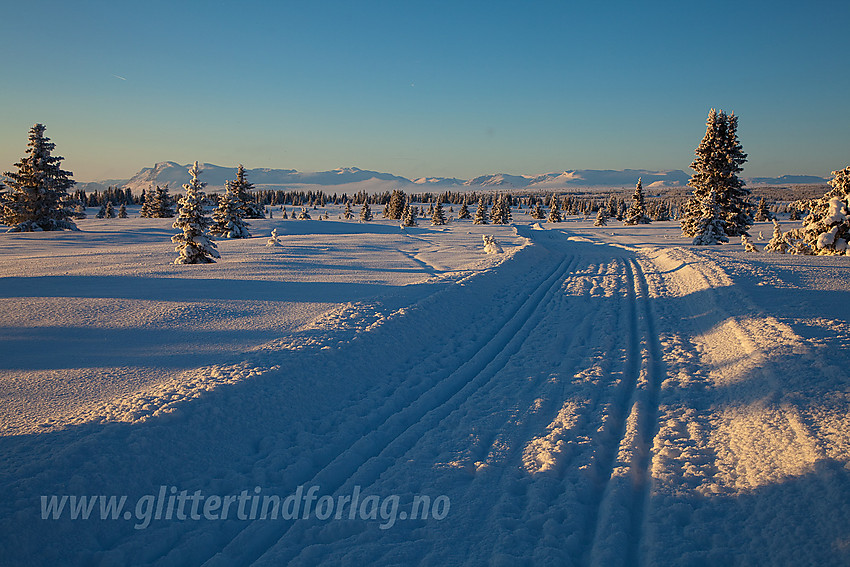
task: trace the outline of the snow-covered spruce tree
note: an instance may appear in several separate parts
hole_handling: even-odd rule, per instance
[[[415,208],[411,207],[407,202],[403,209],[401,221],[401,226],[406,227],[418,226],[418,223],[416,219],[416,213]]]
[[[189,171],[191,178],[190,183],[183,185],[185,193],[179,202],[180,207],[178,216],[172,226],[183,231],[172,237],[172,242],[177,244],[175,250],[180,254],[173,264],[193,264],[214,262],[213,258],[220,258],[215,244],[208,236],[207,230],[210,224],[210,218],[205,216],[205,204],[206,196],[203,190],[206,184],[197,178],[201,171],[197,161]]]
[[[608,222],[608,210],[606,206],[601,206],[598,210],[596,218],[593,226],[607,226]]]
[[[471,217],[471,215],[468,209],[466,201],[464,200],[460,209],[459,208],[458,217],[459,220],[472,218]]]
[[[353,215],[349,201],[346,201],[344,210],[343,217],[346,220],[350,220],[353,216]]]
[[[310,215],[308,211],[307,207],[302,207],[302,209],[298,216],[298,220],[311,220],[312,217]]]
[[[391,195],[389,202],[386,209],[386,217],[395,220],[401,220],[406,206],[406,196],[404,192],[400,190],[394,190]]]
[[[803,227],[792,231],[792,237],[801,240],[802,249],[812,254],[823,255],[835,255],[850,254],[850,248],[847,244],[850,240],[850,166],[832,172],[833,178],[828,182],[832,189],[820,198],[803,202],[799,207],[810,212],[803,221]]]
[[[746,233],[753,221],[750,204],[746,201],[750,192],[738,176],[747,158],[737,136],[737,117],[733,114],[727,115],[722,111],[710,110],[706,125],[706,132],[695,152],[696,158],[690,166],[695,172],[687,184],[694,189],[691,198],[684,206],[681,216],[682,235],[696,237],[702,234],[700,230],[704,211],[703,206],[706,197],[711,191],[715,192],[720,219],[724,221],[724,228],[726,236],[739,236]]]
[[[210,233],[217,236],[222,236],[226,238],[250,238],[249,224],[244,221],[243,216],[245,212],[244,203],[240,200],[238,188],[234,182],[226,181],[224,194],[219,199],[218,205],[213,212]]]
[[[771,212],[768,209],[765,198],[763,197],[759,200],[754,217],[754,221],[759,222],[763,222],[767,221],[772,220],[773,216]]]
[[[45,126],[37,123],[30,129],[27,153],[16,165],[17,172],[5,172],[9,191],[3,193],[0,202],[0,222],[9,226],[9,232],[20,232],[66,230],[79,230],[72,220],[73,214],[72,203],[68,193],[75,183],[72,179],[73,174],[60,168],[62,157],[50,155],[56,146],[44,134]]]
[[[167,183],[163,188],[157,185],[155,189],[148,189],[143,196],[144,200],[140,214],[143,218],[174,218],[173,203],[173,199],[168,192]]]
[[[73,219],[83,219],[87,218],[86,207],[82,203],[76,204],[73,214]]]
[[[118,214],[118,218],[128,218],[128,214],[126,208],[126,206],[123,202],[119,208]]]
[[[509,197],[506,195],[500,195],[496,200],[491,210],[490,219],[493,224],[508,224],[512,221],[511,217]]]
[[[800,212],[797,207],[795,203],[791,203],[788,208],[789,220],[796,221],[800,220]]]
[[[431,217],[431,224],[435,226],[444,225],[446,224],[446,219],[441,201],[438,200]]]
[[[360,218],[359,216],[361,222],[368,222],[373,220],[373,216],[370,208],[368,202],[364,200],[363,204],[360,211]]]
[[[560,211],[560,203],[559,198],[554,194],[550,203],[550,209],[549,214],[547,218],[547,223],[560,223],[562,219]]]
[[[140,211],[140,218],[152,218],[153,196],[153,190],[147,190],[143,189],[141,197],[142,205]]]
[[[473,224],[477,225],[484,224],[484,225],[488,224],[487,220],[488,214],[488,208],[485,202],[483,196],[479,200],[475,216],[473,220]]]
[[[104,218],[115,218],[116,214],[114,210],[114,207],[111,201],[108,201],[102,205],[101,208],[95,218],[103,219]]]
[[[537,220],[541,220],[545,218],[541,205],[539,201],[537,201],[532,209],[531,214],[532,219]]]
[[[720,216],[720,209],[717,201],[715,192],[712,191],[703,198],[700,221],[695,228],[697,233],[693,241],[693,245],[714,245],[723,242],[728,242],[725,229],[725,222]]]
[[[623,224],[626,225],[648,224],[652,221],[646,213],[646,205],[642,185],[642,179],[639,177],[633,196],[633,203],[624,215]]]
[[[236,177],[235,181],[226,181],[226,186],[232,185],[237,197],[237,201],[242,212],[241,218],[248,219],[260,219],[265,218],[264,206],[256,201],[256,200],[250,193],[254,188],[253,184],[247,181],[245,177],[245,171],[243,165],[239,164],[237,168]]]
[[[167,183],[164,187],[157,186],[155,193],[155,203],[156,209],[155,213],[157,218],[174,218],[174,198],[169,193],[168,187]]]

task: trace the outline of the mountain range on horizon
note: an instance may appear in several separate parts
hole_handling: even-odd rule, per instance
[[[317,172],[302,172],[292,169],[256,168],[245,170],[246,178],[259,190],[291,190],[330,187],[336,192],[381,191],[399,188],[410,191],[485,189],[539,189],[544,191],[583,188],[632,188],[640,177],[645,189],[685,187],[691,175],[682,170],[663,170],[659,171],[628,169],[620,170],[580,169],[534,175],[488,174],[466,180],[442,177],[426,177],[411,179],[388,173],[360,169],[356,167],[343,167],[332,170]],[[178,190],[189,180],[188,166],[168,160],[143,169],[128,179],[115,179],[77,183],[77,188],[90,192],[105,189],[110,185],[128,187],[135,193],[159,185]],[[226,181],[235,179],[237,168],[203,163],[201,180],[207,183],[207,189],[212,192],[223,190]],[[748,185],[826,184],[827,180],[821,177],[805,175],[784,175],[779,177],[744,178]]]

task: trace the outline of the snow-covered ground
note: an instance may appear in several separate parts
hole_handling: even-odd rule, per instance
[[[87,219],[78,223],[83,232],[2,234],[0,243],[0,564],[313,565],[847,565],[850,558],[850,259],[744,253],[741,246],[690,247],[673,222],[631,227],[594,227],[583,221],[537,225],[515,210],[513,226],[474,226],[468,221],[400,230],[393,222],[253,220],[251,240],[218,241],[221,262],[205,265],[173,265],[170,219]],[[101,507],[113,496],[127,499],[115,518],[101,519]],[[485,255],[481,235],[494,235],[505,253]],[[280,248],[264,246],[273,227],[282,235]],[[760,223],[751,232],[772,233],[771,223]]]

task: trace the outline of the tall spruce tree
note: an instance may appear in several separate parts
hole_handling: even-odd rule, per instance
[[[748,160],[737,137],[737,118],[733,113],[729,115],[711,108],[706,124],[706,132],[701,142],[695,151],[696,158],[690,167],[695,171],[688,184],[693,190],[690,200],[685,204],[681,221],[683,235],[697,237],[703,223],[704,203],[708,193],[714,192],[719,217],[723,222],[726,236],[739,236],[746,233],[753,222],[751,206],[746,199],[750,192],[738,175],[743,170],[742,165]]]
[[[537,201],[534,206],[531,212],[531,218],[537,220],[541,220],[545,218],[545,216],[542,210],[541,205],[539,201]]]
[[[27,153],[16,165],[17,172],[4,172],[10,192],[3,193],[0,199],[0,222],[10,226],[9,232],[49,231],[56,230],[78,230],[72,219],[73,215],[72,202],[67,192],[75,183],[72,179],[72,173],[61,169],[60,165],[63,157],[50,155],[56,146],[44,134],[45,126],[37,122],[30,130]]]
[[[147,190],[143,189],[141,197],[142,205],[140,211],[140,218],[152,218],[153,204],[153,190],[151,189]]]
[[[208,236],[207,230],[210,224],[210,219],[205,214],[205,206],[206,196],[203,189],[207,184],[197,179],[201,171],[196,160],[189,170],[191,177],[190,183],[182,185],[186,194],[179,200],[180,207],[178,217],[173,224],[173,228],[181,229],[183,231],[172,237],[172,242],[177,244],[175,250],[180,254],[173,264],[193,264],[214,262],[214,258],[220,258],[215,244]]]
[[[547,222],[552,223],[561,223],[560,203],[559,199],[557,195],[553,195],[550,204],[550,209],[549,214],[547,218]]]
[[[491,210],[490,217],[492,224],[509,224],[512,220],[511,216],[509,196],[505,195],[499,195],[497,198]]]
[[[444,225],[447,223],[441,200],[440,202],[439,199],[432,213],[431,218],[431,224],[435,226]]]
[[[247,238],[251,236],[248,229],[249,225],[242,217],[246,214],[243,201],[239,197],[238,187],[235,183],[225,182],[225,192],[219,199],[218,205],[213,212],[210,233],[214,235],[229,238]]]
[[[473,220],[473,224],[484,224],[484,225],[488,224],[487,220],[488,212],[488,207],[485,202],[483,197],[481,197],[478,203],[476,212]]]
[[[169,193],[167,184],[164,186],[157,185],[155,189],[149,189],[143,195],[144,201],[139,215],[144,218],[174,218],[174,213],[173,206],[174,202],[172,197]]]
[[[634,192],[632,204],[624,215],[623,224],[626,225],[649,224],[651,221],[646,212],[646,205],[642,185],[642,179],[639,178]]]
[[[386,211],[386,217],[395,220],[402,220],[406,205],[406,196],[404,192],[400,190],[394,190],[391,195]]]
[[[243,165],[239,164],[237,168],[236,177],[235,181],[227,181],[225,186],[233,185],[239,207],[242,211],[241,218],[252,219],[260,219],[265,218],[264,208],[250,193],[254,188],[253,184],[247,181],[245,177],[245,171]]]
[[[360,218],[359,216],[361,222],[368,222],[373,220],[373,216],[371,210],[369,206],[368,201],[364,200],[360,212]]]
[[[766,205],[766,201],[763,196],[759,201],[755,212],[754,219],[757,222],[762,222],[772,220],[773,216]]]
[[[605,206],[601,206],[598,210],[596,218],[593,226],[607,226],[608,220],[608,210]]]

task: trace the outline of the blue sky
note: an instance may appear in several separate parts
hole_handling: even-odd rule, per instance
[[[505,2],[421,1],[177,2],[121,2],[33,0],[5,6],[0,19],[1,94],[0,169],[9,170],[24,153],[29,126],[41,121],[78,181],[126,177],[158,161],[199,162],[315,171],[350,165],[413,177],[428,175],[466,178],[487,173],[534,174],[567,169],[688,169],[711,106],[739,115],[739,136],[749,157],[744,176],[822,175],[850,164],[850,5],[846,1],[774,2]]]

